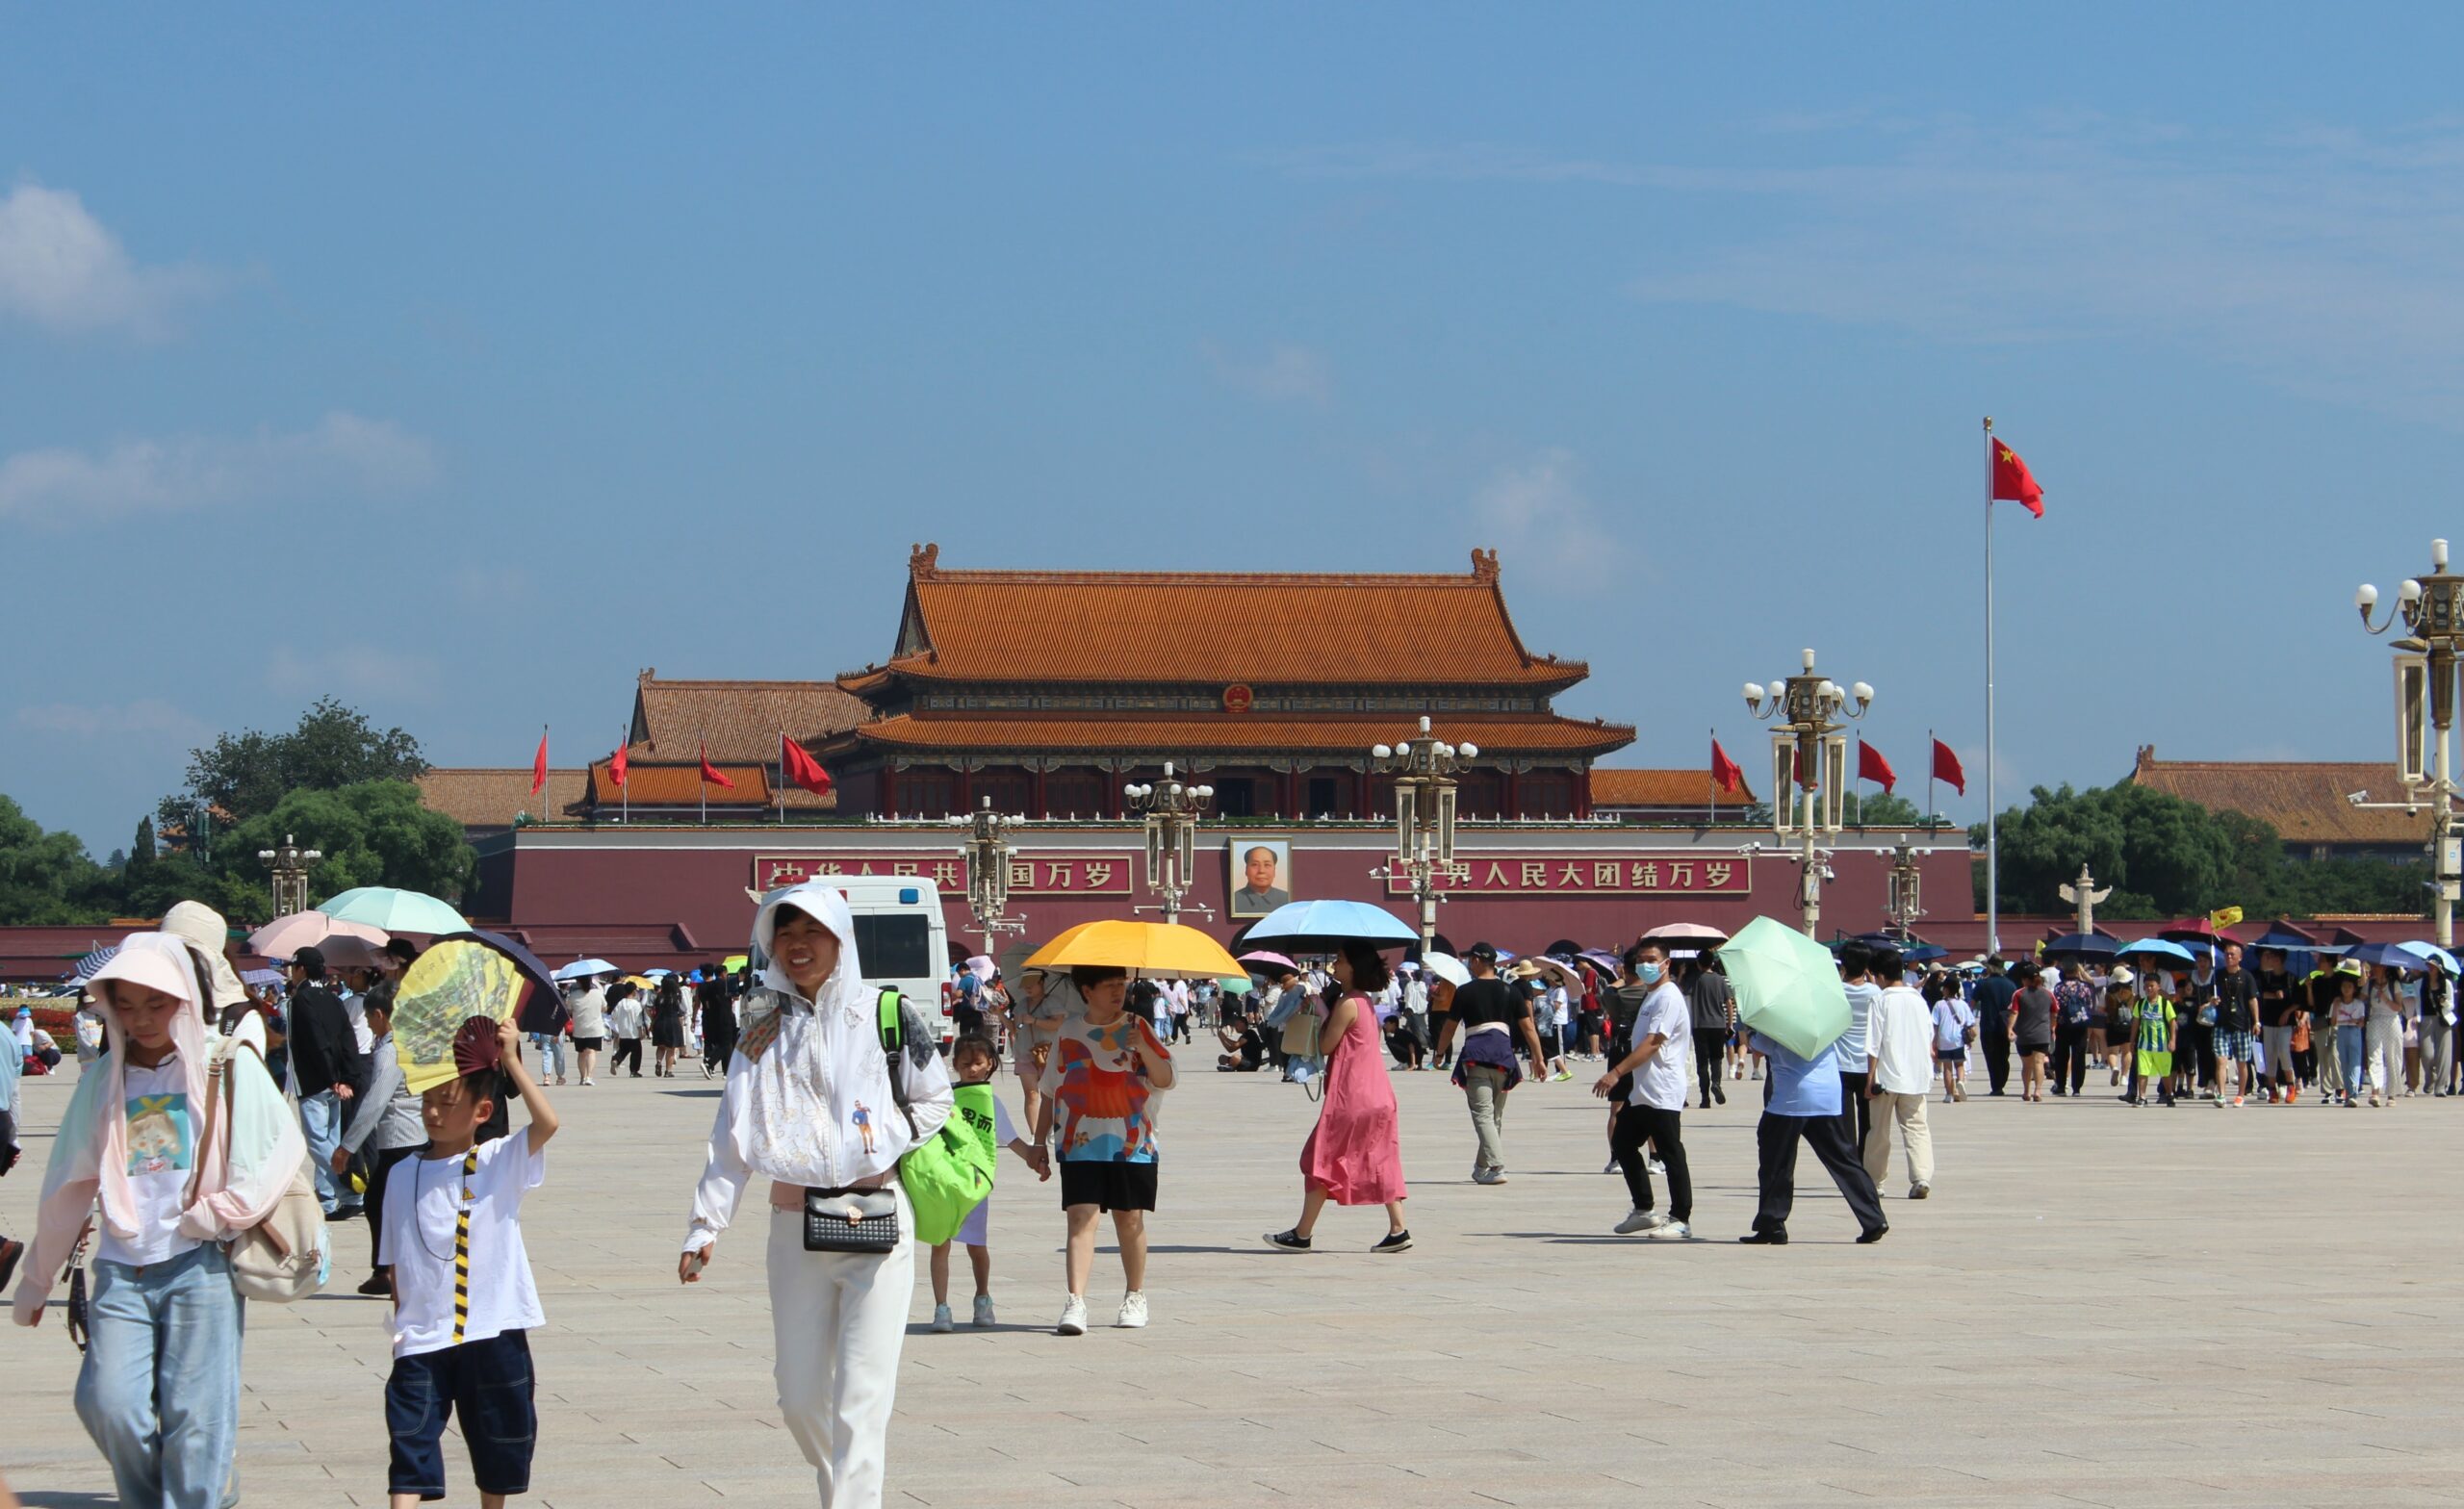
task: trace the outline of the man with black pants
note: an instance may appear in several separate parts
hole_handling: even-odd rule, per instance
[[[1990,1096],[2003,1096],[2010,1071],[2011,1023],[2011,1004],[2017,988],[2008,977],[2006,961],[1996,954],[1986,960],[1986,973],[1975,988],[1971,1004],[1978,1018],[1980,1044],[1989,1076]]]
[[[1684,988],[1689,1008],[1689,1049],[1694,1060],[1700,1106],[1707,1109],[1715,1101],[1725,1105],[1723,1051],[1728,1038],[1733,995],[1726,977],[1713,969],[1699,956],[1681,965],[1685,972]]]
[[[1690,1237],[1691,1178],[1681,1134],[1681,1114],[1685,1099],[1685,1063],[1690,1036],[1688,998],[1670,978],[1670,962],[1664,946],[1646,940],[1630,949],[1623,962],[1634,981],[1649,990],[1629,1030],[1630,1049],[1596,1083],[1592,1093],[1604,1099],[1615,1094],[1622,1080],[1631,1075],[1627,1103],[1618,1109],[1610,1148],[1632,1198],[1630,1214],[1613,1228],[1617,1234],[1686,1239]],[[1652,1145],[1669,1180],[1670,1207],[1665,1216],[1656,1212],[1643,1145]]]
[[[1749,1244],[1786,1244],[1786,1224],[1793,1206],[1793,1181],[1799,1140],[1811,1147],[1840,1190],[1861,1226],[1860,1244],[1879,1241],[1888,1229],[1872,1178],[1864,1168],[1860,1152],[1848,1142],[1840,1115],[1839,1050],[1835,1041],[1810,1060],[1757,1032],[1751,1039],[1753,1049],[1766,1058],[1770,1070],[1769,1097],[1758,1129],[1759,1200],[1752,1233],[1738,1240]]]
[[[1863,942],[1851,940],[1840,949],[1838,966],[1850,1010],[1849,1027],[1835,1044],[1841,1082],[1841,1128],[1852,1149],[1861,1150],[1870,1132],[1871,1109],[1867,1093],[1868,1072],[1867,1028],[1874,1003],[1879,999],[1883,988],[1871,979],[1873,949]]]
[[[332,1219],[360,1214],[361,1201],[330,1167],[332,1154],[340,1142],[355,1098],[367,1090],[370,1078],[369,1060],[359,1049],[355,1031],[341,1001],[324,985],[326,965],[321,949],[306,946],[296,951],[285,969],[290,987],[289,1046],[304,1136],[308,1144],[317,1194],[325,1215]]]

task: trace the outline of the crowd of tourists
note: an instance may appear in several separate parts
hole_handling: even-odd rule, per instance
[[[231,971],[221,917],[185,902],[91,977],[74,1033],[81,1076],[61,1119],[31,1238],[0,1240],[0,1287],[18,1269],[14,1318],[37,1326],[64,1277],[68,1327],[85,1350],[74,1402],[126,1502],[218,1508],[232,1499],[244,1306],[322,1286],[339,1232],[305,1215],[314,1283],[268,1269],[254,1238],[297,1207],[369,1226],[369,1271],[356,1292],[391,1302],[394,1360],[382,1400],[396,1504],[445,1495],[444,1433],[455,1419],[483,1503],[526,1492],[538,1425],[528,1333],[545,1322],[519,1225],[559,1123],[549,1087],[596,1086],[598,1072],[672,1076],[689,1056],[723,1083],[675,1271],[688,1285],[707,1273],[755,1175],[769,1185],[764,1248],[782,1416],[829,1504],[876,1505],[919,1246],[927,1247],[935,1331],[951,1331],[954,1248],[967,1253],[975,1326],[995,1325],[988,1197],[922,1243],[903,1161],[953,1135],[1060,1188],[1064,1336],[1086,1335],[1101,1228],[1108,1224],[1122,1274],[1115,1327],[1149,1324],[1147,1222],[1160,1198],[1159,1112],[1180,1070],[1173,1050],[1210,1033],[1219,1073],[1276,1073],[1319,1102],[1298,1160],[1296,1217],[1263,1240],[1286,1254],[1317,1250],[1330,1208],[1375,1207],[1386,1218],[1373,1254],[1411,1250],[1395,1076],[1442,1071],[1464,1095],[1475,1186],[1508,1185],[1507,1108],[1528,1085],[1585,1077],[1606,1106],[1603,1151],[1626,1189],[1617,1235],[1689,1240],[1695,1216],[1685,1116],[1758,1086],[1757,1205],[1741,1243],[1788,1242],[1798,1155],[1809,1148],[1841,1193],[1861,1243],[1880,1241],[1895,1147],[1913,1201],[1934,1195],[1931,1107],[1968,1099],[1967,1070],[2027,1103],[2107,1090],[2131,1105],[2369,1104],[2457,1092],[2452,983],[2437,968],[2224,948],[2186,968],[1989,959],[1972,977],[1912,966],[1897,948],[1851,940],[1837,954],[1847,1030],[1810,1055],[1747,1027],[1715,955],[1646,938],[1617,956],[1569,951],[1513,960],[1486,943],[1397,962],[1362,944],[1302,960],[1268,956],[1251,981],[1132,979],[1122,968],[1027,969],[1013,980],[982,959],[955,969],[946,1042],[937,1003],[903,1001],[866,982],[845,896],[819,882],[772,894],[757,912],[753,967],[572,981],[529,1037],[486,1018],[464,1024],[444,1081],[414,1093],[391,1037],[397,994],[419,951],[405,941],[336,968],[313,946],[285,959],[281,991],[248,990]],[[17,1160],[18,1078],[59,1066],[62,1046],[20,1015],[0,1062],[0,1174]],[[1020,1083],[1016,1115],[996,1087],[1004,1068]]]

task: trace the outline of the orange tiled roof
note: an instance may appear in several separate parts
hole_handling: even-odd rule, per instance
[[[654,669],[640,673],[629,738],[637,754],[651,752],[669,758],[691,757],[705,739],[713,764],[775,762],[781,731],[807,744],[834,735],[872,715],[865,703],[833,682],[801,680],[659,680]]]
[[[2151,745],[2139,749],[2130,782],[2188,800],[2214,810],[2234,810],[2271,824],[2287,842],[2382,845],[2420,844],[2427,834],[2427,815],[2356,809],[2346,799],[2348,792],[2366,791],[2374,802],[2401,801],[2404,795],[2392,762],[2158,761]]]
[[[1164,717],[1083,715],[1065,718],[1012,718],[928,714],[895,716],[860,726],[832,743],[837,754],[872,749],[954,751],[1152,754],[1160,757],[1198,756],[1212,754],[1338,753],[1362,755],[1373,744],[1413,737],[1417,719],[1402,716],[1288,719],[1227,714]],[[1432,731],[1451,743],[1472,742],[1487,753],[1596,756],[1630,743],[1635,731],[1630,727],[1549,716],[1433,717]]]
[[[1715,791],[1707,767],[1690,770],[1593,768],[1589,773],[1590,801],[1594,808],[1643,807],[1742,807],[1757,801],[1748,785],[1736,793]]]
[[[706,800],[712,806],[770,806],[776,800],[764,766],[723,762],[713,759],[713,766],[735,782],[733,789],[702,782],[698,762],[680,764],[629,763],[627,787],[620,791],[608,778],[607,761],[602,760],[590,767],[588,801],[603,813],[627,804],[644,806],[694,806]],[[822,799],[792,787],[786,806],[802,808],[819,805],[834,806],[834,795]]]
[[[839,678],[851,692],[879,692],[896,676],[943,680],[1234,685],[1460,683],[1562,689],[1588,675],[1584,663],[1533,655],[1523,645],[1506,611],[1495,552],[1476,550],[1470,574],[1145,573],[942,570],[934,546],[915,549],[899,642],[887,665]]]
[[[530,789],[534,772],[527,766],[497,768],[431,768],[414,780],[424,806],[471,828],[510,827],[516,814],[526,812],[535,819],[555,820],[574,814],[587,796],[588,772],[577,769],[551,769],[546,788],[534,797]]]

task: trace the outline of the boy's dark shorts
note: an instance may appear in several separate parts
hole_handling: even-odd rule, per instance
[[[449,1414],[457,1416],[470,1456],[474,1482],[480,1494],[526,1494],[537,1431],[534,1377],[526,1331],[512,1330],[483,1341],[396,1359],[385,1391],[386,1420],[391,1440],[390,1493],[418,1495],[424,1501],[446,1497],[445,1465],[439,1445]]]

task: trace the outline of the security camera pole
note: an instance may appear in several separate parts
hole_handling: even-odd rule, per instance
[[[1175,777],[1173,764],[1167,760],[1159,782],[1129,784],[1123,788],[1127,806],[1145,819],[1145,875],[1147,886],[1161,897],[1161,907],[1132,908],[1138,911],[1160,910],[1166,923],[1176,923],[1183,908],[1182,897],[1195,884],[1194,834],[1204,807],[1214,795],[1212,785],[1185,783]],[[1212,908],[1199,906],[1188,908],[1212,917]]]
[[[2440,947],[2453,947],[2453,909],[2464,882],[2464,845],[2456,836],[2451,737],[2455,716],[2459,651],[2464,651],[2464,575],[2450,575],[2448,541],[2431,541],[2432,574],[2401,582],[2396,607],[2383,621],[2372,623],[2379,595],[2374,585],[2363,584],[2354,597],[2366,632],[2383,635],[2400,616],[2408,633],[2393,642],[2399,739],[2396,773],[2408,797],[2404,802],[2372,803],[2359,791],[2347,798],[2356,808],[2416,812],[2426,804],[2430,809],[2429,854],[2435,927]]]
[[[1841,796],[1847,785],[1845,719],[1862,719],[1872,703],[1875,689],[1861,681],[1846,689],[1814,672],[1815,652],[1803,650],[1803,671],[1766,687],[1750,682],[1742,689],[1750,713],[1758,720],[1786,716],[1773,730],[1772,823],[1776,836],[1800,841],[1800,900],[1805,933],[1817,937],[1821,882],[1829,877],[1829,851],[1820,848],[1822,838],[1836,838],[1842,828]]]
[[[1421,717],[1418,736],[1393,746],[1380,743],[1371,749],[1372,769],[1395,776],[1397,819],[1395,858],[1371,873],[1378,879],[1406,879],[1417,902],[1423,955],[1434,950],[1437,904],[1444,898],[1437,885],[1442,874],[1453,861],[1457,801],[1457,772],[1479,753],[1475,743],[1450,744],[1432,735],[1430,718]]]

